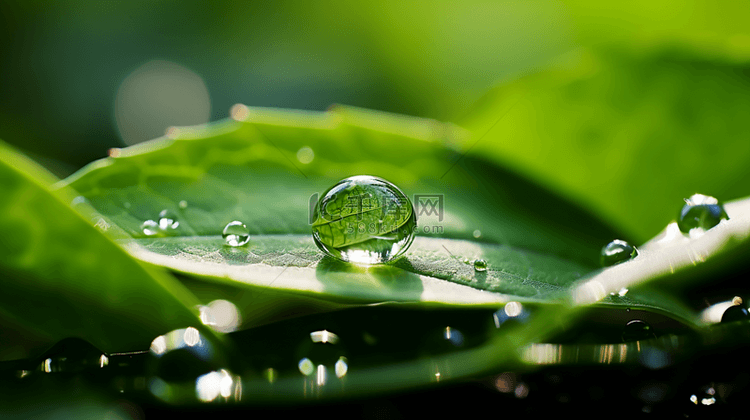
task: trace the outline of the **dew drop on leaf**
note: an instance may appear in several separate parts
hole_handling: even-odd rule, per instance
[[[478,259],[474,260],[473,264],[475,271],[480,272],[485,272],[487,269],[487,264],[485,260],[481,259]]]
[[[687,203],[683,206],[678,219],[678,225],[681,232],[687,234],[693,229],[709,230],[723,220],[729,219],[722,205],[716,198],[700,194],[695,194],[684,201]]]
[[[223,230],[222,235],[227,245],[234,247],[237,247],[245,245],[249,242],[250,237],[249,235],[249,231],[245,224],[239,221],[232,221],[225,226]]]
[[[603,267],[606,267],[618,264],[629,260],[637,256],[638,252],[636,248],[625,241],[617,239],[608,244],[602,249],[600,257],[600,262]]]
[[[147,220],[141,225],[141,229],[143,233],[147,236],[155,236],[159,234],[160,233],[159,224],[156,222],[152,220]]]
[[[172,210],[165,209],[160,212],[159,216],[158,225],[161,230],[166,233],[174,230],[178,228],[180,223],[179,222],[176,214]]]
[[[373,176],[354,176],[343,180],[328,189],[321,197],[315,207],[313,215],[312,233],[316,245],[328,255],[344,261],[362,264],[380,264],[392,261],[404,254],[413,241],[416,227],[416,216],[411,202],[405,194],[390,182]]]

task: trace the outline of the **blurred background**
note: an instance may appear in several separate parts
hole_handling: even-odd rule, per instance
[[[681,159],[685,174],[665,167],[664,175],[684,180],[685,188],[672,184],[678,195],[688,196],[702,187],[719,196],[734,198],[749,193],[737,178],[750,153],[747,129],[741,120],[750,109],[750,4],[744,1],[708,2],[633,1],[614,6],[597,1],[501,2],[494,1],[381,3],[344,1],[286,2],[131,1],[119,2],[77,0],[53,2],[4,0],[0,5],[0,137],[40,161],[62,177],[92,160],[106,156],[107,150],[161,136],[168,126],[198,124],[227,117],[232,104],[319,110],[337,103],[456,122],[481,133],[521,97],[520,116],[509,117],[502,135],[488,136],[477,150],[496,156],[510,167],[583,202],[614,220],[623,219],[634,196],[657,197],[664,191],[628,188],[628,178],[636,177],[640,187],[661,173],[625,174],[610,184],[605,174],[639,161],[655,162]],[[610,189],[631,191],[604,203],[590,197],[580,186],[596,193]],[[639,230],[635,223],[619,222],[644,237],[657,223]],[[729,176],[712,176],[709,184],[700,172],[717,173],[728,164]],[[540,87],[557,93],[530,100]],[[563,153],[562,168],[550,169],[550,162]],[[554,77],[562,70],[575,74],[561,82]],[[680,156],[667,156],[677,145],[687,151]],[[635,136],[639,152],[628,149]],[[569,130],[553,119],[569,122]]]

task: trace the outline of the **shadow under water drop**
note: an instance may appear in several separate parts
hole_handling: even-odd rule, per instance
[[[316,275],[326,289],[335,294],[339,290],[351,290],[351,284],[356,283],[364,289],[369,289],[379,292],[385,299],[394,296],[401,300],[419,300],[424,289],[422,281],[418,275],[392,265],[383,265],[361,266],[341,261],[327,255],[317,264]]]

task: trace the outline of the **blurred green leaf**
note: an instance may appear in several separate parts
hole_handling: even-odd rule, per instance
[[[74,196],[69,189],[59,189],[53,193],[50,186],[54,177],[17,152],[0,143],[0,236],[0,265],[3,281],[3,291],[0,295],[0,317],[3,321],[3,345],[0,351],[0,359],[34,357],[47,346],[63,338],[75,336],[85,339],[103,351],[143,350],[154,337],[171,329],[200,324],[193,307],[197,300],[181,285],[160,270],[145,268],[97,229],[111,229],[116,234],[116,227],[102,224],[99,219],[89,219],[95,214],[79,203],[80,215],[70,207]]]
[[[639,240],[645,240],[676,218],[685,198],[699,192],[725,200],[749,195],[748,184],[738,181],[749,177],[750,144],[747,140],[743,121],[750,110],[750,83],[746,66],[710,61],[675,52],[639,58],[615,53],[598,54],[581,49],[560,62],[558,67],[493,89],[462,124],[476,133],[488,133],[479,143],[463,145],[473,154],[485,156],[562,193],[599,214]]]

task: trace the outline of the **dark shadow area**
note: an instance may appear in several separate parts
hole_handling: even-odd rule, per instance
[[[527,179],[508,169],[504,169],[479,157],[469,156],[460,157],[458,153],[448,152],[443,159],[447,165],[460,159],[439,183],[443,185],[455,185],[452,196],[445,198],[453,200],[454,204],[471,206],[486,217],[522,221],[517,224],[506,226],[503,235],[519,238],[523,242],[514,245],[528,244],[530,250],[548,252],[595,267],[599,267],[599,253],[602,247],[615,238],[633,241],[626,233],[620,232],[600,217],[558,194]],[[478,227],[482,232],[483,238],[491,237],[492,232]]]

